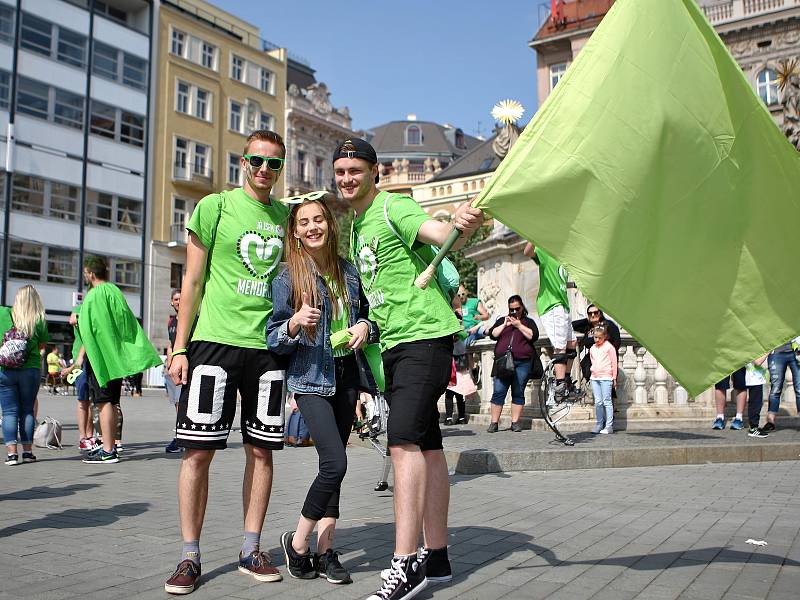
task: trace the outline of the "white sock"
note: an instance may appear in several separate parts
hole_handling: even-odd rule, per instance
[[[723,419],[724,421],[724,414],[717,414],[717,419]]]
[[[741,420],[743,419],[743,413],[736,413],[736,417],[734,418]]]

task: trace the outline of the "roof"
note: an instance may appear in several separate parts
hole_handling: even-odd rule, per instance
[[[461,156],[480,143],[479,139],[463,133],[460,129],[431,122],[411,120],[403,120],[401,121],[393,121],[370,130],[373,134],[370,142],[379,155],[401,155],[407,153],[422,153],[430,155],[441,154],[453,156]],[[406,128],[413,125],[419,126],[422,134],[422,145],[406,145]],[[465,148],[456,148],[455,139],[456,132],[462,132]]]
[[[481,142],[464,155],[456,160],[433,177],[429,182],[436,182],[455,179],[462,177],[484,173],[492,172],[500,165],[500,160],[494,152],[493,145],[496,135],[494,135],[490,138]]]
[[[616,0],[568,0],[561,4],[562,9],[561,13],[563,18],[558,22],[554,22],[552,13],[548,16],[531,42],[531,44],[553,37],[560,36],[570,32],[596,28]]]
[[[315,70],[309,66],[302,64],[291,58],[289,58],[287,62],[287,90],[291,84],[296,84],[301,89],[306,88],[316,83],[315,74]]]

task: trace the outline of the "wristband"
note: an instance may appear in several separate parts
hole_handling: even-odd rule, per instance
[[[187,349],[185,348],[184,348],[172,352],[170,355],[171,357],[175,357],[176,355],[185,354],[187,353]]]

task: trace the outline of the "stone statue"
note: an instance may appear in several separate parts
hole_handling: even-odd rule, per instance
[[[308,97],[314,108],[317,112],[324,115],[330,113],[332,110],[332,106],[329,99],[330,94],[325,83],[315,83],[308,87]]]
[[[498,129],[496,137],[492,145],[493,150],[496,156],[501,160],[505,157],[510,149],[519,137],[520,131],[515,123],[506,123],[503,127]]]
[[[783,117],[784,121],[782,127],[784,133],[792,145],[800,151],[800,62],[796,58],[780,62],[778,73],[778,81],[781,93],[781,103],[783,107]]]
[[[290,96],[295,96],[295,97],[300,95],[300,91],[298,86],[296,84],[292,83],[289,87],[288,92]]]

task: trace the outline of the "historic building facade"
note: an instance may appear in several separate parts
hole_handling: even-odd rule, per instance
[[[157,349],[166,347],[166,322],[171,310],[168,301],[171,288],[180,287],[185,263],[187,234],[185,227],[196,203],[207,194],[240,186],[242,178],[239,162],[248,134],[256,129],[270,129],[283,134],[287,63],[287,50],[275,47],[261,38],[258,28],[201,0],[161,0],[158,21],[158,47],[157,94],[152,115],[155,123],[151,225],[152,236],[148,249],[147,299],[148,309],[146,332]],[[282,177],[274,193],[278,197],[283,196],[284,186]]]
[[[135,315],[143,317],[143,268],[146,234],[148,159],[152,146],[148,133],[152,24],[152,4],[144,0],[110,0],[94,3],[77,0],[0,0],[0,203],[2,207],[0,256],[1,304],[12,304],[16,291],[25,284],[35,284],[45,304],[51,337],[56,342],[72,341],[72,331],[65,321],[84,287],[81,264],[88,253],[103,255],[110,264],[110,279],[120,287]]]
[[[331,158],[336,147],[348,137],[355,135],[351,130],[352,122],[348,107],[337,108],[331,104],[329,91],[324,83],[316,81],[313,68],[298,59],[290,58],[288,62],[286,104],[285,111],[287,155],[290,160],[284,175],[284,184],[287,195],[303,194],[312,191],[325,189],[335,193]]]

